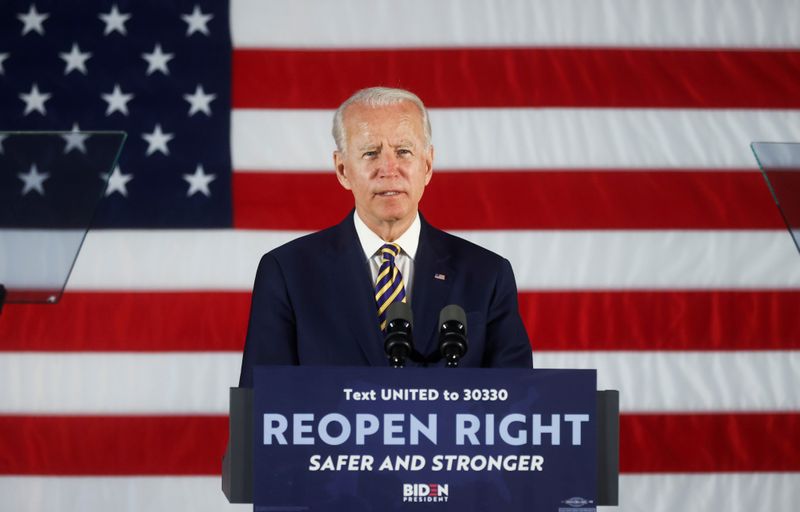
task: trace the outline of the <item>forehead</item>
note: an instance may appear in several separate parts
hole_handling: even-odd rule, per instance
[[[363,143],[369,140],[385,138],[398,138],[413,139],[412,142],[421,142],[424,136],[422,116],[418,108],[410,102],[402,102],[392,105],[375,107],[359,104],[355,104],[348,107],[345,112],[344,123],[349,142],[356,143]]]

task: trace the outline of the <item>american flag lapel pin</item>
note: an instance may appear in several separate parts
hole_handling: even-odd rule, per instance
[[[435,279],[444,281],[446,278],[445,274],[439,273],[435,273],[434,276]]]

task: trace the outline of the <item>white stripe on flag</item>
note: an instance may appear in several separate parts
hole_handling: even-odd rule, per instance
[[[670,168],[757,169],[757,164],[748,144],[754,141],[785,141],[800,140],[800,111],[790,110],[615,109],[509,108],[430,109],[435,154],[434,169],[456,169],[606,168],[615,169]],[[332,156],[334,144],[330,134],[333,110],[289,110],[239,109],[232,112],[232,156],[234,169],[241,170],[317,171],[333,169]]]
[[[275,0],[268,2],[257,0],[232,0],[231,5],[232,38],[236,47],[339,48],[488,46],[547,46],[740,47],[791,47],[800,45],[800,4],[792,0],[778,0],[758,2],[743,0],[714,1],[678,0],[538,0],[497,0],[490,2],[479,0],[412,0],[404,2],[400,9],[390,0],[342,0],[335,2],[324,0]]]
[[[264,253],[305,233],[285,231],[250,231],[230,230],[204,230],[202,234],[191,230],[106,230],[89,232],[68,283],[68,288],[73,290],[84,289],[174,290],[178,289],[213,290],[251,290],[259,260]]]
[[[62,287],[72,265],[76,254],[80,249],[86,230],[67,229],[49,230],[14,229],[0,229],[0,245],[3,249],[0,261],[0,281],[8,289],[36,289],[57,290]]]
[[[517,230],[453,232],[511,260],[519,290],[556,289],[735,289],[770,288],[784,289],[800,287],[800,258],[788,232],[781,230],[760,231],[740,230],[687,231],[657,230],[537,231]],[[103,230],[89,232],[68,284],[69,290],[251,290],[257,266],[262,254],[302,234],[284,231],[208,230],[201,236],[192,231]]]
[[[118,512],[170,512],[185,511],[202,512],[235,511],[253,511],[253,505],[230,505],[222,492],[220,477],[214,476],[202,477],[51,477],[34,476],[30,477],[0,477],[0,495],[2,499],[2,509],[7,511],[50,512],[104,512],[111,510]]]
[[[620,508],[601,508],[610,512],[641,512],[713,511],[740,512],[786,510],[796,507],[800,482],[800,473],[708,473],[704,474],[661,474],[621,475],[619,488]]]
[[[238,352],[161,354],[102,353],[0,353],[0,412],[20,414],[226,414],[228,406],[228,387],[237,385],[241,358]],[[800,388],[800,351],[723,352],[535,352],[533,365],[537,368],[598,368],[598,389],[618,389],[621,393],[621,407],[624,412],[745,411],[779,411],[800,409],[800,394],[785,391]]]
[[[454,233],[508,258],[512,263],[519,290],[548,289],[668,289],[791,288],[800,286],[800,259],[788,231],[676,231],[670,230],[610,231],[475,231]]]
[[[679,412],[736,411],[787,411],[800,409],[800,398],[785,390],[800,389],[800,351],[668,352],[645,351],[639,352],[534,352],[534,368],[595,368],[598,372],[598,389],[616,389],[620,391],[620,409],[625,412],[653,412],[666,410]]]
[[[23,353],[5,352],[0,355],[0,413],[49,414],[69,413],[90,414],[228,414],[228,388],[238,386],[241,352],[192,353]]]
[[[219,477],[49,477],[33,476],[29,477],[0,477],[0,494],[3,498],[3,510],[38,512],[104,512],[110,509],[120,512],[172,512],[186,510],[199,512],[252,510],[252,505],[229,505],[221,491]],[[759,510],[792,510],[797,500],[797,490],[800,485],[800,473],[704,473],[700,474],[628,474],[620,476],[620,507],[599,508],[611,512],[671,512],[689,510],[723,510],[727,512],[751,512]]]

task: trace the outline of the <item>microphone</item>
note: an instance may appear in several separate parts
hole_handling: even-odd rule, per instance
[[[413,338],[412,334],[413,324],[413,317],[411,308],[409,304],[401,302],[394,302],[388,308],[386,312],[387,327],[384,342],[384,349],[393,367],[397,368],[401,368],[405,366],[405,360],[413,353]]]
[[[457,305],[447,305],[441,311],[439,317],[439,346],[441,355],[445,358],[447,366],[453,368],[458,366],[460,360],[465,354],[468,348],[466,315],[463,309]]]

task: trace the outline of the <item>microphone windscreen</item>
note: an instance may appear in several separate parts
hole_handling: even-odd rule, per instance
[[[460,306],[451,304],[444,307],[441,311],[439,317],[439,328],[447,322],[455,320],[464,326],[464,332],[467,333],[467,328],[466,315],[464,309]]]
[[[408,303],[400,302],[393,302],[388,308],[386,312],[386,317],[387,323],[397,319],[407,320],[413,330],[413,316],[411,307]]]

